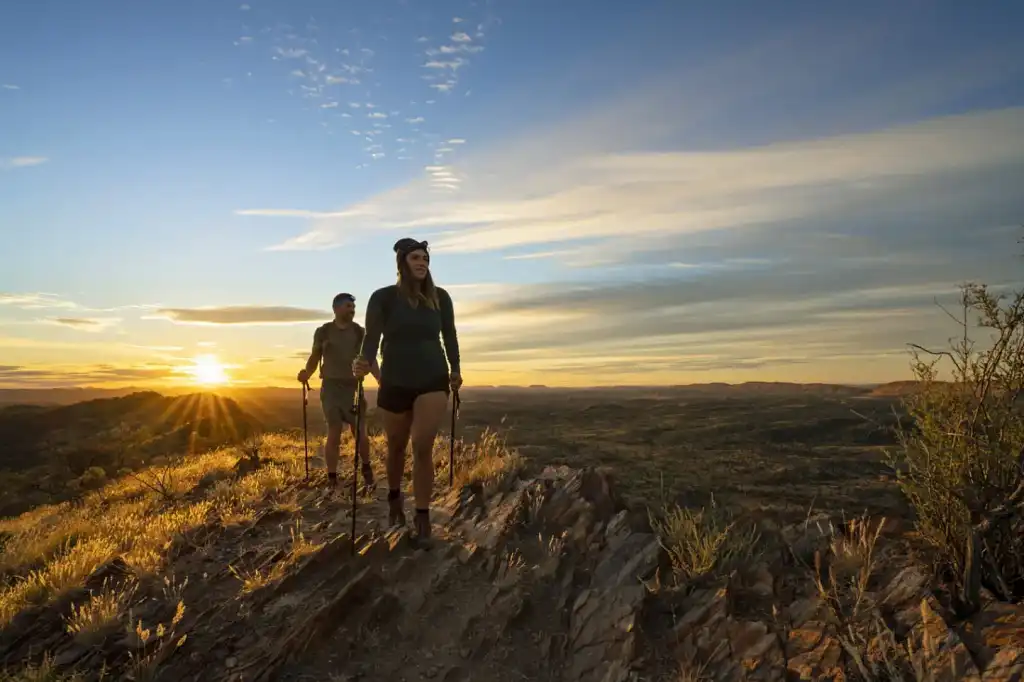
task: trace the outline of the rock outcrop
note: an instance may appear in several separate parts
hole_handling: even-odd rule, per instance
[[[119,560],[101,568],[85,585],[52,604],[27,609],[0,633],[0,666],[13,667],[47,657],[53,667],[95,680],[104,668],[118,679],[199,680],[284,680],[443,681],[640,682],[644,680],[795,680],[910,679],[1001,681],[1024,680],[1024,607],[992,600],[968,623],[955,623],[930,590],[928,577],[911,564],[893,569],[868,587],[879,627],[860,641],[841,627],[801,562],[828,551],[830,535],[820,523],[777,529],[780,551],[696,584],[666,589],[666,555],[644,512],[624,505],[605,471],[561,467],[530,476],[516,471],[487,486],[467,486],[438,500],[433,544],[426,549],[407,542],[406,530],[381,528],[386,513],[383,495],[359,507],[359,536],[350,538],[349,501],[300,488],[298,509],[269,511],[238,529],[205,529],[177,543],[166,576],[189,577],[188,583],[140,578],[133,597],[130,623],[84,637],[67,633],[63,618],[93,592],[128,579],[129,569]],[[303,526],[304,552],[286,549],[297,521]],[[910,671],[905,678],[871,676],[887,667]]]

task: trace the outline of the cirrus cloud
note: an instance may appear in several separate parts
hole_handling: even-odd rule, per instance
[[[329,317],[328,313],[318,310],[287,306],[238,305],[231,306],[192,308],[159,308],[148,319],[166,319],[178,324],[201,325],[265,325],[298,324],[324,320]]]
[[[22,168],[41,165],[49,161],[48,157],[38,156],[17,156],[19,157],[0,158],[0,168],[13,169],[18,168]]]
[[[121,321],[119,318],[102,318],[58,317],[45,320],[46,323],[89,332],[99,332],[116,325]]]

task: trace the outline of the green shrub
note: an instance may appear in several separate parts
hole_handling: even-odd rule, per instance
[[[993,294],[986,285],[968,284],[961,287],[961,315],[957,319],[963,333],[940,352],[914,345],[912,368],[919,388],[903,402],[911,423],[898,427],[900,448],[890,455],[901,490],[915,510],[919,533],[937,550],[936,557],[950,579],[960,607],[969,612],[978,607],[979,589],[983,583],[1004,600],[1012,601],[1024,595],[1024,423],[1017,400],[1024,387],[1024,290],[1009,298]],[[986,343],[979,345],[971,334],[987,336]],[[943,369],[948,370],[949,381],[939,380]]]

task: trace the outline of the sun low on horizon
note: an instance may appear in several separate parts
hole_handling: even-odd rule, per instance
[[[208,387],[229,385],[232,381],[228,375],[226,366],[213,354],[197,355],[186,369],[194,384]]]
[[[69,3],[66,13],[51,3],[7,3],[0,35],[0,391],[93,387],[239,390],[256,386],[294,387],[337,293],[350,292],[363,325],[373,293],[396,282],[395,241],[409,237],[429,243],[431,278],[451,297],[463,379],[467,385],[638,386],[725,382],[882,383],[911,379],[907,344],[942,348],[957,326],[938,306],[958,306],[960,282],[983,281],[1006,292],[1024,286],[1018,241],[1024,221],[1024,46],[1015,27],[1024,24],[1024,3],[874,3],[710,3],[469,0],[342,3],[325,0],[242,0],[221,3]]]

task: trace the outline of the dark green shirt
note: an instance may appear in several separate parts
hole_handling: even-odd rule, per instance
[[[460,373],[459,350],[452,299],[445,289],[437,287],[439,310],[433,310],[421,302],[414,308],[401,293],[396,284],[376,290],[371,296],[366,307],[366,330],[361,354],[369,360],[376,359],[379,347],[383,359],[380,367],[382,384],[410,388],[426,387],[449,374],[449,364],[451,373]]]

